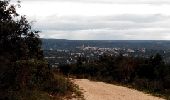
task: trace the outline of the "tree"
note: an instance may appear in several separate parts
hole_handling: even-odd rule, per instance
[[[17,5],[10,4],[9,0],[3,0],[5,1],[0,1],[0,81],[0,89],[4,88],[8,89],[11,85],[16,84],[21,84],[19,83],[14,83],[16,82],[20,82],[16,80],[18,76],[27,77],[27,75],[31,76],[36,73],[36,74],[42,72],[41,74],[48,74],[43,70],[46,69],[48,70],[48,66],[47,68],[46,65],[42,66],[39,66],[42,64],[36,64],[35,65],[35,61],[43,59],[43,53],[41,50],[41,42],[38,35],[39,31],[36,31],[31,29],[31,25],[27,20],[25,16],[20,16],[16,11],[16,7],[20,7],[19,3],[19,1]],[[36,60],[34,61],[29,61],[33,59]],[[34,69],[35,70],[37,71],[33,73]],[[23,74],[19,73],[21,72],[25,73]],[[46,75],[40,75],[44,77]],[[25,63],[22,62],[24,61]],[[30,65],[32,66],[27,66]]]
[[[39,59],[43,57],[42,55],[42,51],[40,50],[41,46],[41,42],[38,37],[38,31],[31,30],[31,26],[29,22],[27,20],[25,16],[19,16],[19,15],[16,11],[16,5],[9,4],[9,1],[5,1],[7,0],[3,1],[0,1],[0,56],[4,58],[11,60],[9,61],[24,60],[34,58]]]

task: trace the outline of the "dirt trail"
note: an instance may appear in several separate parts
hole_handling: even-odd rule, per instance
[[[84,93],[85,100],[164,100],[164,99],[157,97],[152,96],[148,94],[146,94],[142,92],[136,91],[138,90],[130,89],[125,87],[119,86],[114,85],[101,82],[96,82],[90,81],[86,79],[76,79],[74,80],[75,84],[79,85],[80,89],[83,89]]]

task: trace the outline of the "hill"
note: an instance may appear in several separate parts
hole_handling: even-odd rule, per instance
[[[79,47],[83,45],[86,46],[96,47],[107,48],[116,48],[114,47],[121,48],[133,48],[131,49],[140,48],[152,49],[161,50],[165,50],[170,49],[170,41],[160,40],[73,40],[57,39],[41,39],[42,41],[42,48],[45,50],[54,49],[52,50],[61,49],[76,49],[74,48]]]

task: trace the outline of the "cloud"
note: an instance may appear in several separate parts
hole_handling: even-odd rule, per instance
[[[39,1],[39,2],[35,0],[36,1],[23,2],[21,5],[21,9],[18,9],[18,10],[20,14],[24,14],[30,16],[37,16],[37,18],[42,17],[46,17],[51,15],[64,16],[79,16],[77,15],[84,16],[107,16],[112,15],[129,14],[135,14],[140,15],[153,14],[170,15],[169,8],[170,10],[170,4],[162,5],[158,5],[140,4],[116,4],[110,3],[106,4],[100,3],[86,3],[68,2],[55,2],[45,1],[43,2]]]
[[[40,35],[41,37],[46,38],[73,39],[103,39],[101,40],[110,39],[110,40],[117,39],[170,39],[170,15],[169,11],[170,7],[170,0],[47,0],[21,0],[23,1],[21,9],[18,11],[22,14],[26,14],[30,20],[32,19],[37,21],[33,24],[33,28],[42,31]]]
[[[147,28],[170,28],[170,23],[167,22],[170,20],[170,17],[156,14],[154,15],[136,15],[122,14],[122,15],[104,16],[89,16],[91,17],[85,16],[67,16],[63,17],[55,16],[49,16],[44,19],[38,20],[35,24],[36,27],[41,30],[51,30],[66,31],[85,30],[101,29],[105,29],[124,30],[132,29]]]
[[[165,4],[170,3],[170,1],[168,0],[48,0],[48,2],[72,2],[87,3],[107,3],[122,4]],[[41,1],[42,2],[47,0],[20,0],[23,1],[32,1],[36,2],[37,1]]]
[[[63,17],[55,16],[49,16],[44,19],[37,21],[37,22],[34,26],[38,29],[43,31],[41,35],[41,37],[50,38],[54,38],[75,39],[86,39],[90,40],[94,39],[99,40],[97,39],[103,40],[110,39],[108,40],[118,39],[116,40],[123,39],[158,39],[156,40],[163,39],[170,39],[170,25],[169,20],[170,22],[170,17],[168,16],[164,16],[159,14],[149,15],[137,15],[121,14],[123,15],[103,16],[67,16]]]
[[[72,32],[64,31],[49,31],[45,33],[46,35],[40,34],[41,37],[46,38],[51,38],[62,39],[79,40],[169,40],[170,38],[170,33],[169,35],[170,30],[157,30],[153,29],[152,31],[142,30],[135,30],[137,31],[131,30],[126,31],[124,30],[87,30],[71,31]]]

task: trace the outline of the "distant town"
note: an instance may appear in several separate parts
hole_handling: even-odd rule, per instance
[[[116,47],[104,47],[92,46],[85,44],[79,45],[81,46],[76,46],[72,43],[67,43],[68,46],[74,45],[75,47],[67,48],[64,49],[64,48],[61,49],[61,46],[57,46],[54,42],[55,46],[53,45],[49,48],[44,50],[45,59],[49,61],[50,65],[53,67],[58,67],[58,65],[69,64],[73,64],[77,62],[78,58],[82,57],[83,58],[87,60],[85,61],[94,61],[99,59],[100,57],[105,55],[110,56],[121,56],[119,55],[126,57],[136,57],[148,58],[157,53],[161,54],[163,56],[164,60],[166,63],[170,63],[170,49],[166,48],[165,50],[162,46],[162,50],[159,46],[159,49],[152,49],[148,48],[149,46],[145,48],[142,44],[140,49],[140,47],[131,46],[131,44],[127,42],[128,46]],[[151,47],[155,44],[153,43],[157,43],[159,41],[155,41],[149,44]],[[163,40],[162,43],[160,46],[161,46],[165,44]],[[136,44],[140,45],[141,41],[140,43],[136,42]],[[118,42],[117,45],[122,43]],[[102,41],[97,41],[98,43]],[[102,43],[103,45],[107,43]],[[90,43],[91,42],[87,43],[90,44]],[[60,49],[58,49],[59,47]]]

